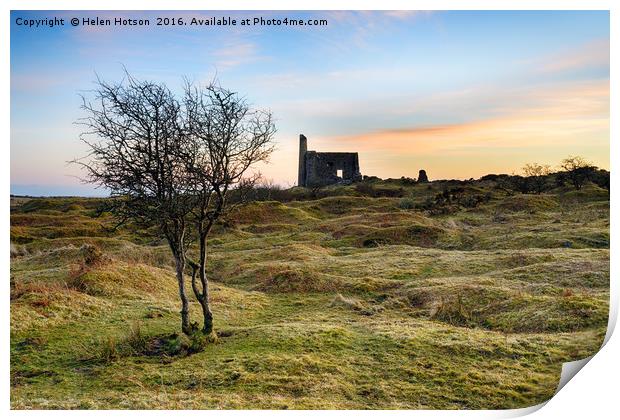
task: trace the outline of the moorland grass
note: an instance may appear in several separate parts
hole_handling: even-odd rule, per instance
[[[110,214],[96,215],[100,199],[67,198],[15,200],[11,215],[11,408],[300,408],[435,408],[439,409],[517,408],[549,400],[556,388],[563,362],[590,356],[601,344],[607,324],[609,292],[609,194],[592,184],[577,192],[565,188],[543,195],[505,195],[483,181],[471,187],[471,194],[486,194],[491,198],[475,207],[440,213],[415,208],[442,189],[437,184],[389,185],[412,202],[401,206],[402,197],[363,198],[353,186],[333,190],[341,196],[285,203],[259,202],[245,206],[216,229],[210,243],[209,273],[217,339],[202,340],[180,336],[178,295],[172,262],[164,243],[129,227],[112,232]],[[192,318],[200,319],[199,304],[191,300]]]

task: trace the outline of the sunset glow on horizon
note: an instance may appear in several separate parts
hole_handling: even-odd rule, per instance
[[[605,11],[457,12],[11,12],[11,192],[15,194],[50,195],[95,195],[101,192],[79,183],[80,170],[66,162],[86,152],[79,140],[80,93],[88,93],[96,74],[107,80],[120,80],[123,65],[136,77],[166,83],[173,91],[180,91],[184,76],[196,81],[209,81],[216,75],[223,86],[241,93],[256,107],[271,109],[277,121],[276,149],[269,163],[258,167],[265,177],[284,186],[296,185],[298,135],[306,134],[309,150],[359,152],[361,173],[385,178],[416,177],[419,169],[425,169],[431,179],[476,178],[489,173],[518,173],[525,163],[538,162],[555,166],[568,155],[580,155],[601,168],[609,169],[609,13]],[[149,19],[165,14],[172,16],[281,16],[328,19],[328,27],[280,27],[226,28],[154,27],[132,29],[72,26],[28,30],[15,24],[16,17],[37,18],[49,16],[131,16]]]

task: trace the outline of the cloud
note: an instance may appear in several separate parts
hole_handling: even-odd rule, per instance
[[[494,155],[506,168],[506,163],[514,160],[514,154],[527,154],[532,160],[541,153],[547,156],[556,152],[558,159],[573,150],[587,155],[596,159],[608,153],[609,141],[609,90],[607,82],[589,82],[572,86],[556,86],[545,90],[535,89],[531,96],[532,102],[513,109],[507,114],[484,119],[442,124],[413,126],[394,129],[376,130],[354,135],[311,138],[312,148],[318,150],[359,151],[363,159],[368,159],[373,163],[376,173],[388,173],[398,166],[398,161],[405,159],[409,162],[431,159],[437,163],[434,172],[450,174],[457,172],[447,164],[454,166],[454,158],[459,161],[458,169],[464,174],[471,173],[475,167],[481,174],[497,162],[485,162],[485,156]],[[598,159],[600,166],[607,163]]]
[[[418,169],[425,168],[434,179],[479,177],[488,173],[508,173],[519,170],[525,163],[535,161],[553,164],[570,154],[583,155],[600,167],[609,168],[609,81],[566,82],[545,86],[532,86],[528,88],[498,89],[492,86],[466,89],[419,99],[420,108],[411,107],[408,112],[418,108],[418,113],[428,109],[424,104],[434,108],[438,115],[456,100],[463,109],[479,107],[494,111],[477,115],[473,111],[464,119],[462,114],[442,114],[443,122],[403,124],[396,129],[392,123],[355,133],[359,126],[352,126],[352,122],[370,119],[374,125],[383,119],[376,113],[398,113],[402,103],[397,103],[391,108],[383,108],[389,101],[379,104],[373,103],[364,108],[364,104],[324,103],[321,110],[319,101],[297,112],[301,115],[311,110],[322,115],[317,121],[325,119],[332,112],[340,113],[333,119],[341,122],[347,135],[321,135],[316,132],[303,132],[308,136],[310,150],[324,151],[359,152],[362,173],[384,177],[416,176]],[[296,133],[289,130],[278,138],[281,148],[274,156],[271,164],[260,168],[266,176],[280,182],[295,180],[295,167],[290,161],[296,157]]]
[[[393,10],[389,11],[382,11],[383,15],[391,18],[395,18],[401,20],[410,20],[414,18],[425,17],[429,16],[435,12],[431,11],[406,10]]]
[[[382,65],[379,66],[362,68],[347,68],[328,70],[317,72],[294,72],[263,74],[256,75],[255,84],[263,89],[298,89],[302,90],[317,89],[325,90],[329,92],[336,92],[339,88],[350,87],[360,91],[374,85],[380,85],[392,83],[396,80],[405,81],[415,75],[415,69]]]
[[[546,73],[554,73],[591,68],[609,68],[610,64],[610,44],[609,39],[599,39],[581,45],[574,49],[562,51],[558,53],[544,58],[539,64],[541,72]]]
[[[321,15],[334,21],[343,23],[348,22],[359,23],[380,21],[380,23],[384,23],[390,19],[409,20],[416,18],[429,16],[435,12],[431,11],[409,10],[376,10],[354,11],[345,11],[326,11],[321,13]]]
[[[372,10],[364,11],[325,11],[312,14],[313,18],[323,18],[328,20],[328,26],[321,31],[307,30],[308,27],[297,27],[308,36],[320,41],[324,48],[331,48],[335,53],[346,54],[353,50],[369,48],[373,40],[382,34],[389,33],[393,31],[397,23],[411,25],[417,19],[429,16],[435,12],[427,11],[395,10],[382,11]]]
[[[217,69],[226,69],[257,61],[266,58],[258,55],[258,47],[255,43],[239,41],[235,43],[231,43],[223,47],[212,52],[211,55],[215,61],[214,65],[215,65]]]

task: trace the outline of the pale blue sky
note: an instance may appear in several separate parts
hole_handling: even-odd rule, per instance
[[[72,123],[81,117],[79,93],[92,89],[96,71],[103,79],[119,80],[123,65],[137,77],[164,82],[177,91],[184,77],[205,82],[217,75],[222,85],[241,92],[256,106],[272,109],[278,122],[277,149],[270,164],[260,168],[264,175],[283,185],[295,184],[298,133],[308,136],[310,150],[359,151],[362,173],[384,177],[416,176],[421,167],[433,178],[470,178],[493,172],[511,172],[532,161],[555,164],[568,154],[579,154],[608,169],[609,163],[609,13],[604,11],[396,12],[11,12],[11,192],[21,194],[94,194],[93,188],[78,183],[79,170],[65,163],[86,151],[77,138],[81,128]],[[191,18],[223,15],[236,17],[327,18],[328,27],[154,27],[156,16]],[[136,28],[67,26],[55,28],[27,28],[14,24],[17,17],[32,19],[56,16],[66,18],[91,16],[149,18],[152,26]]]

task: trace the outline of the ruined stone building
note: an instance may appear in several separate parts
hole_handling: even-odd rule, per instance
[[[298,186],[309,187],[328,185],[343,182],[348,183],[363,180],[359,167],[358,153],[342,152],[319,152],[307,150],[307,138],[302,134],[300,134],[299,141],[299,155]]]

